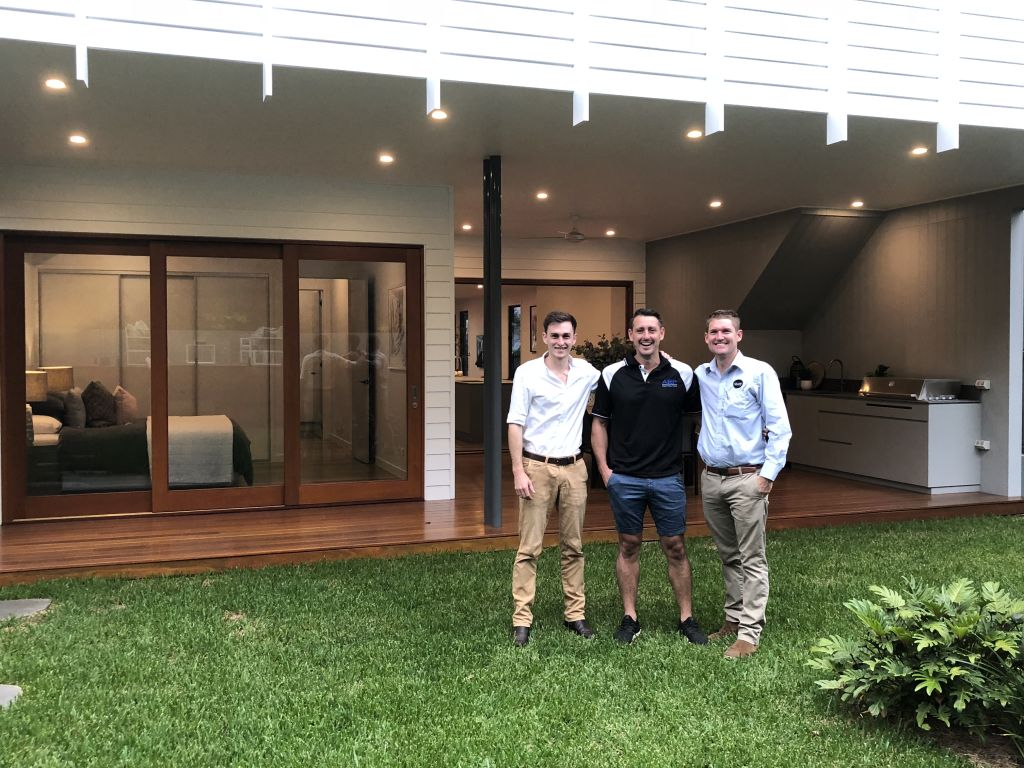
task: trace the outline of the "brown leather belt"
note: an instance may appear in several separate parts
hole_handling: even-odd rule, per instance
[[[744,465],[746,466],[722,467],[706,467],[708,472],[724,477],[729,476],[735,476],[758,473],[762,465]]]
[[[582,452],[570,457],[547,457],[529,452],[524,450],[523,453],[524,458],[558,466],[568,466],[573,464],[582,458]]]

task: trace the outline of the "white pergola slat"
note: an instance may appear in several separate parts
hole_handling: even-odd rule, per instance
[[[1002,0],[829,0],[562,0],[169,0],[141,3],[130,0],[4,0],[0,9],[0,38],[76,46],[79,77],[88,78],[88,49],[107,49],[247,62],[264,67],[264,98],[272,94],[274,66],[310,67],[421,78],[427,82],[427,109],[439,104],[442,80],[560,90],[574,94],[574,122],[588,119],[590,94],[657,98],[706,103],[706,131],[724,129],[724,105],[765,106],[828,114],[828,142],[844,140],[847,115],[900,118],[936,123],[942,146],[955,147],[960,124],[1024,129],[1024,4]]]

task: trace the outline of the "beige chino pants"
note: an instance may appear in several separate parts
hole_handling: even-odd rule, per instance
[[[523,458],[524,469],[534,486],[534,493],[531,499],[520,499],[519,520],[520,544],[514,561],[512,590],[514,603],[513,626],[532,626],[533,619],[532,606],[535,598],[537,562],[543,547],[543,539],[551,507],[558,498],[562,585],[564,596],[564,617],[567,622],[585,618],[584,558],[582,540],[582,532],[587,494],[588,475],[585,462],[581,459],[569,466],[558,466]]]
[[[711,532],[720,557],[725,587],[725,619],[739,624],[738,638],[758,645],[765,621],[765,612],[769,591],[768,568],[765,551],[765,526],[769,499],[758,491],[755,473],[725,477],[705,471],[701,491],[704,517]]]

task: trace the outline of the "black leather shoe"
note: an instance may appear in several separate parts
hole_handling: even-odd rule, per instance
[[[529,641],[530,631],[531,628],[527,626],[517,626],[513,628],[513,644],[517,647],[523,647],[527,645]]]
[[[595,636],[595,632],[588,624],[585,619],[580,619],[573,621],[564,621],[563,623],[566,628],[580,636],[586,639],[591,639]]]

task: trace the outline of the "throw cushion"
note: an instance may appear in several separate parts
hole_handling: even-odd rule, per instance
[[[115,397],[100,381],[92,381],[81,394],[85,406],[87,427],[111,426],[117,423],[117,411]]]
[[[50,434],[54,434],[58,433],[63,425],[60,421],[53,417],[42,415],[32,415],[32,426],[34,435]]]
[[[118,384],[113,393],[116,405],[117,425],[123,425],[133,422],[138,416],[138,399]]]
[[[64,394],[65,414],[63,419],[65,426],[79,428],[85,428],[87,419],[85,405],[83,400],[81,388],[75,387]]]

